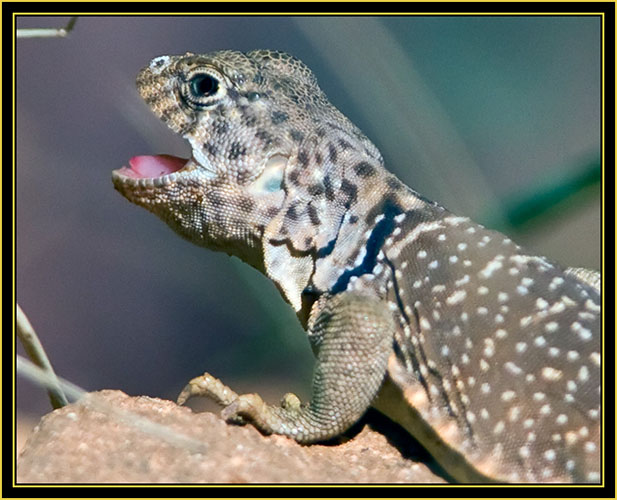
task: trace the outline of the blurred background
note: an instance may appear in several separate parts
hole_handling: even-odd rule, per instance
[[[274,403],[288,390],[308,398],[313,361],[309,345],[291,310],[268,280],[235,259],[194,247],[177,236],[153,215],[123,199],[112,187],[110,171],[123,165],[134,155],[164,153],[189,156],[188,146],[159,123],[140,100],[133,83],[137,71],[157,55],[232,49],[244,51],[265,47],[291,52],[312,68],[329,99],[379,146],[388,168],[414,189],[454,211],[511,235],[519,243],[565,265],[601,268],[601,26],[599,17],[435,17],[80,17],[68,39],[18,39],[16,52],[17,182],[17,300],[36,329],[58,374],[88,390],[120,389],[130,394],[174,399],[188,380],[208,370],[239,391],[259,391]],[[51,408],[43,389],[17,377],[17,408],[27,428]],[[69,19],[63,17],[17,17],[17,28],[63,27]]]

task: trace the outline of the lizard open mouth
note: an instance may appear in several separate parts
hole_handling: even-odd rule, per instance
[[[187,164],[188,160],[170,155],[162,154],[164,155],[151,155],[135,156],[129,160],[129,166],[124,166],[119,169],[114,170],[114,174],[133,179],[162,179],[169,175],[179,171]]]

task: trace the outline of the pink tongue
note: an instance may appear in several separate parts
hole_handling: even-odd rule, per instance
[[[124,175],[135,178],[153,178],[169,174],[178,171],[186,164],[187,160],[185,159],[169,155],[157,155],[151,156],[145,155],[143,156],[135,156],[129,160],[130,168],[124,167],[120,170]]]

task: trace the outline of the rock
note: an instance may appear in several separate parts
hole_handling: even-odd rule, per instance
[[[106,390],[96,393],[91,393],[78,402],[54,411],[43,417],[26,443],[19,457],[17,472],[17,483],[340,483],[405,483],[444,482],[443,474],[413,439],[374,412],[369,417],[370,424],[359,425],[337,442],[304,446],[282,436],[264,436],[251,426],[240,427],[228,424],[213,413],[194,413],[190,408],[181,407],[170,401],[147,397],[130,397],[120,391]]]

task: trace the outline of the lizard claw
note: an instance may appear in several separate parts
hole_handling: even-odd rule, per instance
[[[177,405],[184,405],[187,401],[193,397],[200,396],[207,397],[213,400],[218,404],[222,406],[228,406],[239,396],[232,390],[218,379],[206,372],[202,375],[191,380],[183,389],[177,399]]]

